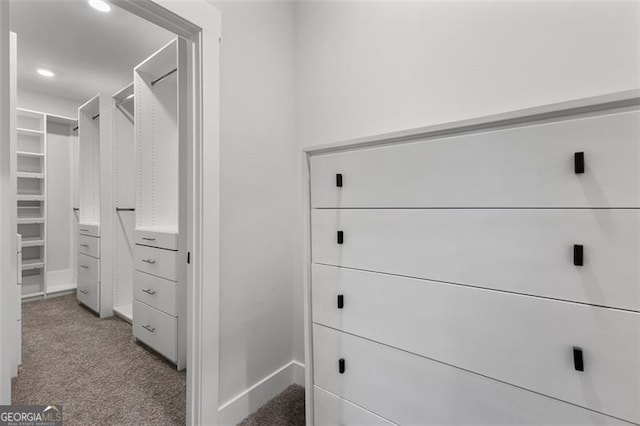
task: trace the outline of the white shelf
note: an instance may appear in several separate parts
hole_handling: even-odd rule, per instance
[[[45,222],[44,218],[39,218],[35,217],[37,218],[18,218],[17,220],[17,224],[19,225],[32,224],[41,224]]]
[[[44,135],[44,131],[24,128],[17,128],[16,130],[18,134],[22,135],[35,136],[42,136]]]
[[[44,195],[38,195],[22,194],[18,194],[17,197],[17,201],[44,201]]]
[[[27,259],[22,261],[22,269],[23,271],[27,270],[40,269],[44,267],[44,262],[41,258],[38,258],[34,259]]]
[[[44,296],[44,292],[40,291],[38,292],[34,292],[30,293],[22,294],[21,298],[24,300],[24,299],[28,299],[36,297],[42,297]]]
[[[17,172],[17,177],[20,178],[40,179],[44,179],[45,176],[44,173],[28,172]]]
[[[47,286],[47,287],[46,291],[47,295],[52,294],[70,291],[77,289],[77,284],[75,283],[69,283],[65,284],[60,284],[53,286]]]
[[[22,238],[22,247],[33,247],[44,246],[44,239],[39,237],[25,237],[27,238]]]
[[[44,157],[44,153],[40,153],[24,151],[18,151],[17,154],[18,156],[29,157],[43,158]]]

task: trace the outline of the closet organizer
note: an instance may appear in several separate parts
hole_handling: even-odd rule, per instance
[[[186,96],[186,41],[176,38],[134,69],[135,111],[136,178],[135,206],[133,304],[133,333],[135,337],[176,364],[178,369],[184,369],[186,365],[186,269],[188,260],[186,234],[186,181],[187,151],[185,102],[179,102],[180,98]]]
[[[308,150],[310,223],[307,348],[309,418],[317,424],[640,424],[640,285],[638,273],[640,206],[639,162],[640,126],[639,93],[633,91],[372,139]]]

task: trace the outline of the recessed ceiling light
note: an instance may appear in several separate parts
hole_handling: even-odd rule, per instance
[[[49,70],[45,69],[38,69],[37,72],[42,76],[50,78],[55,76],[55,74]]]
[[[99,11],[104,13],[112,11],[111,10],[111,6],[106,2],[102,0],[89,0],[89,4],[95,9]]]

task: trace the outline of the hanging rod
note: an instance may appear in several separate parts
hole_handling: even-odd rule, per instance
[[[98,114],[97,114],[91,118],[93,119],[91,120],[94,120],[100,116],[99,112]]]
[[[73,211],[79,211],[80,209],[76,207],[75,208],[74,206]]]
[[[175,68],[162,76],[151,82],[151,85],[154,86],[154,85],[168,77],[174,73],[179,69]]]
[[[75,131],[79,129],[79,126],[77,126],[72,130]]]
[[[135,208],[122,208],[116,207],[116,211],[135,211]]]

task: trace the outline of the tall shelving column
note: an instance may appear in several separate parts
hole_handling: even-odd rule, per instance
[[[17,109],[17,160],[16,165],[17,187],[17,224],[18,232],[22,237],[22,259],[21,263],[22,283],[22,298],[26,299],[45,296],[46,282],[45,266],[46,254],[46,171],[46,123],[45,114],[23,109]]]

